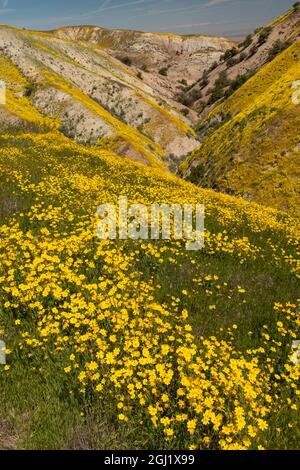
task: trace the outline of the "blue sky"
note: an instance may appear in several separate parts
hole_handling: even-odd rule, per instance
[[[4,23],[32,29],[45,30],[65,25],[91,24],[109,28],[136,29],[146,31],[173,32],[180,34],[200,34],[222,35],[234,37],[242,36],[252,31],[257,27],[263,25],[286,10],[293,4],[295,0],[0,0],[0,23]]]

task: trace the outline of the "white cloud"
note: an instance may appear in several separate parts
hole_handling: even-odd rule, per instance
[[[146,0],[134,0],[126,3],[120,4],[111,4],[111,0],[107,0],[100,6],[101,7],[93,12],[88,13],[88,14],[97,13],[114,9],[122,8],[141,4],[144,4],[148,1]]]
[[[234,1],[235,0],[209,0],[208,2],[203,5],[203,6],[208,7],[215,6],[220,4],[227,3]]]
[[[147,16],[159,16],[160,14],[171,13],[169,14],[180,13],[184,13],[186,12],[191,14],[194,13],[200,13],[204,7],[210,7],[218,5],[224,3],[232,2],[238,0],[209,0],[204,4],[185,6],[177,8],[172,8],[171,2],[169,0],[165,0],[163,3],[171,4],[169,9],[156,8],[143,10],[143,15],[141,14],[131,17],[131,19],[146,15]]]

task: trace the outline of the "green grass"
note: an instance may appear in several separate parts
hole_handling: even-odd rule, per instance
[[[29,230],[37,238],[42,224],[52,232],[51,221],[33,223],[28,216],[29,207],[39,202],[58,208],[68,200],[68,209],[76,216],[74,221],[60,220],[59,229],[62,237],[70,233],[83,216],[91,217],[100,201],[100,182],[104,182],[107,197],[115,197],[119,194],[134,193],[133,198],[142,201],[196,199],[207,204],[206,228],[215,235],[226,230],[230,241],[247,237],[253,247],[260,251],[257,256],[241,255],[238,249],[221,251],[209,244],[200,252],[187,252],[183,246],[174,254],[172,244],[157,242],[158,246],[166,249],[161,260],[141,248],[141,242],[125,242],[127,253],[138,250],[140,254],[131,271],[140,273],[140,280],[152,280],[159,286],[155,291],[155,300],[160,304],[171,302],[173,297],[180,299],[180,306],[189,310],[189,320],[199,347],[204,339],[214,335],[227,338],[235,323],[238,327],[233,340],[237,350],[245,354],[247,349],[261,346],[263,326],[267,325],[271,334],[275,333],[276,316],[273,309],[275,302],[296,302],[300,293],[297,279],[284,259],[283,250],[287,256],[297,258],[297,246],[288,243],[289,231],[297,223],[287,216],[208,191],[203,191],[172,176],[124,161],[108,154],[85,149],[57,136],[57,141],[50,136],[48,141],[34,141],[33,136],[13,139],[0,138],[1,206],[5,208],[10,197],[15,203],[7,210],[2,210],[1,225],[8,224],[13,216],[19,221],[25,234]],[[110,399],[99,401],[89,389],[84,395],[79,393],[75,378],[67,376],[62,369],[71,351],[67,349],[59,353],[49,344],[48,358],[36,347],[29,356],[20,346],[20,333],[14,324],[15,318],[23,318],[22,331],[36,332],[37,320],[25,307],[9,315],[2,308],[0,330],[4,327],[6,344],[13,351],[7,362],[13,366],[9,373],[0,371],[0,432],[2,422],[15,438],[13,446],[20,449],[98,448],[105,449],[159,449],[161,444],[158,434],[148,434],[135,417],[124,426],[116,420],[115,405]],[[265,434],[266,448],[296,448],[300,436],[298,418],[287,406],[269,419],[270,430]],[[80,192],[66,176],[77,174],[87,179],[100,178],[93,192]],[[104,273],[100,264],[92,272],[84,264],[83,269],[92,282]],[[22,174],[23,180],[28,179],[27,189],[21,188],[14,175],[16,171]],[[52,179],[54,184],[40,192],[39,185]],[[12,146],[21,153],[16,157],[7,150]],[[117,250],[121,249],[122,242],[115,242]],[[282,385],[281,394],[290,396]],[[204,279],[209,275],[219,279]],[[275,432],[278,427],[282,429],[281,433]],[[239,293],[239,286],[246,291]],[[176,264],[169,259],[175,258]]]

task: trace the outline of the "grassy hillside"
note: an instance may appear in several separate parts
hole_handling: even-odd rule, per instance
[[[257,28],[253,33],[249,35],[239,44],[235,44],[222,55],[219,61],[214,62],[211,67],[205,69],[201,77],[191,86],[186,87],[180,98],[182,102],[198,111],[203,116],[207,115],[215,103],[227,97],[231,94],[250,78],[254,74],[258,72],[265,64],[273,60],[278,54],[284,50],[298,39],[300,34],[300,4],[295,5],[282,15],[264,27]]]
[[[250,200],[290,212],[296,216],[300,216],[300,172],[300,136],[299,131],[300,107],[292,103],[292,96],[295,91],[292,87],[294,81],[298,80],[300,75],[300,41],[298,40],[271,62],[265,66],[232,95],[215,107],[207,117],[199,123],[199,132],[203,139],[201,145],[182,166],[182,172],[187,175],[189,180],[205,187],[211,187],[228,193],[242,196]]]
[[[291,342],[300,335],[299,306],[299,231],[296,222],[286,214],[235,198],[198,188],[158,169],[149,168],[120,158],[109,151],[81,146],[54,131],[42,134],[0,135],[0,331],[7,344],[7,366],[0,366],[0,448],[64,448],[228,449],[295,448],[299,442],[299,369],[291,363]],[[95,235],[97,206],[104,202],[117,202],[118,195],[128,195],[131,202],[204,203],[206,207],[206,243],[203,251],[186,252],[184,241],[153,242],[143,241],[99,241]]]

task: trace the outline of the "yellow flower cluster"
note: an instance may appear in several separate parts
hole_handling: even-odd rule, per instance
[[[163,298],[161,283],[151,270],[154,262],[164,269],[168,263],[178,267],[189,260],[197,273],[197,264],[204,260],[229,259],[237,264],[272,261],[278,269],[296,278],[298,229],[292,219],[275,211],[252,206],[244,201],[202,190],[196,192],[194,187],[158,170],[152,170],[127,162],[99,149],[85,149],[56,134],[35,136],[1,137],[0,177],[15,205],[16,213],[12,214],[9,204],[4,215],[7,219],[0,227],[0,301],[5,319],[12,319],[19,336],[19,353],[42,373],[46,362],[53,359],[65,374],[66,389],[80,392],[83,400],[100,400],[112,404],[121,426],[137,423],[147,430],[149,439],[166,448],[245,449],[264,447],[269,419],[288,397],[291,410],[297,414],[299,370],[290,360],[286,350],[300,331],[299,304],[275,304],[273,328],[262,328],[260,346],[241,351],[234,340],[239,330],[236,324],[207,337],[193,332],[186,304],[192,289],[181,288],[182,298],[170,291]],[[116,202],[119,194],[127,194],[132,201],[149,204],[153,202],[206,203],[208,225],[205,248],[201,254],[184,252],[184,242],[171,240],[164,244],[150,241],[99,241],[95,236],[95,209],[102,202]],[[224,288],[229,296],[245,296],[248,292],[240,283],[232,290],[215,274],[198,275],[194,278],[194,286],[204,287],[209,298],[216,292],[215,300]],[[217,309],[208,308],[209,316]]]

